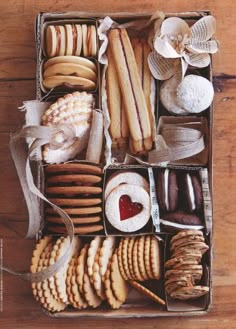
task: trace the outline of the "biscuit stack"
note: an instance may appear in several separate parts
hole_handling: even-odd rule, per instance
[[[47,176],[46,180],[47,184],[46,189],[47,196],[51,202],[62,208],[70,217],[75,227],[75,233],[80,234],[94,233],[103,230],[102,215],[102,209],[101,205],[102,201],[102,169],[98,166],[79,163],[65,163],[67,164],[50,165],[44,168]],[[58,233],[62,234],[67,232],[62,220],[53,208],[46,208],[46,219],[48,223],[47,230],[53,233]]]
[[[165,268],[166,269],[165,276],[165,289],[169,296],[175,299],[184,300],[197,298],[206,294],[209,292],[209,287],[205,286],[199,284],[203,274],[203,267],[201,264],[202,256],[209,248],[206,243],[202,232],[197,230],[184,230],[173,236],[170,243],[171,258],[165,262]]]
[[[32,288],[35,299],[45,308],[50,311],[55,312],[61,311],[70,305],[77,309],[83,309],[88,307],[97,308],[102,302],[107,301],[111,308],[118,309],[127,300],[129,289],[129,284],[142,293],[161,305],[165,305],[165,302],[151,291],[136,281],[140,277],[134,277],[129,281],[122,276],[119,251],[119,242],[114,236],[104,237],[97,236],[89,240],[83,240],[76,236],[73,243],[71,256],[59,271],[53,276],[38,283],[32,283]],[[50,236],[46,236],[38,242],[33,253],[31,268],[32,273],[40,271],[55,263],[65,252],[69,245],[69,237],[61,237],[57,239]],[[150,266],[149,271],[151,271],[152,279],[156,270],[155,278],[159,277],[160,273],[159,264],[155,259],[159,251],[158,243],[152,243],[152,241],[157,241],[155,237],[149,236],[147,237],[139,237],[137,241],[151,241],[151,248],[149,254],[143,253],[143,262],[145,261],[144,254],[146,255],[146,261]],[[131,263],[138,266],[139,262],[131,259]],[[139,253],[134,252],[134,257],[138,258]],[[142,249],[142,243],[138,249]],[[124,239],[120,240],[123,244]]]

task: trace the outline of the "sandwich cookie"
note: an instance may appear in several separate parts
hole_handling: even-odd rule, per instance
[[[141,83],[135,58],[131,43],[128,35],[125,29],[112,29],[109,33],[108,37],[114,60],[121,90],[129,128],[132,139],[133,148],[136,153],[150,150],[152,147],[151,126],[147,107]]]
[[[182,202],[184,205],[186,211],[190,212],[199,211],[202,209],[203,201],[202,189],[198,173],[193,172],[189,172],[182,175],[180,183],[181,190]]]
[[[85,24],[81,25],[77,24],[67,24],[63,25],[49,25],[46,30],[45,40],[45,44],[46,52],[48,57],[62,56],[66,55],[67,56],[80,56],[82,52],[85,57],[92,56],[90,57],[95,57],[97,52],[97,35],[96,28],[93,24],[88,26]]]
[[[193,229],[200,230],[204,229],[204,225],[202,217],[194,213],[187,213],[181,210],[178,210],[178,211],[166,213],[161,215],[160,223],[163,231],[166,232],[174,232],[183,230],[188,229]]]
[[[66,47],[66,36],[65,27],[61,25],[50,25],[47,27],[46,34],[46,38],[45,42],[46,50],[48,57],[63,56],[65,55]]]
[[[145,191],[149,193],[149,185],[146,179],[141,175],[135,172],[122,170],[116,172],[110,176],[106,184],[105,189],[105,199],[106,199],[113,189],[122,184],[127,184],[136,185],[141,187],[145,189]]]
[[[139,186],[128,184],[121,184],[112,190],[108,196],[105,203],[105,213],[108,220],[112,226],[121,231],[126,232],[134,232],[140,229],[148,223],[150,216],[151,211],[150,198],[149,194],[145,190],[145,189]]]
[[[109,130],[112,140],[112,147],[120,149],[126,149],[128,146],[129,129],[121,93],[119,82],[117,74],[114,60],[112,52],[109,45],[107,49],[108,65],[106,75],[106,85],[107,101],[107,105],[110,117],[110,125]]]
[[[178,186],[176,173],[174,170],[168,169],[163,169],[165,170],[160,169],[157,173],[157,179],[156,188],[159,206],[162,211],[175,211],[177,207],[178,203]]]

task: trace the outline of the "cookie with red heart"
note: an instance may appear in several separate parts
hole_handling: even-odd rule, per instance
[[[146,190],[142,187],[137,185],[125,184],[120,184],[115,188],[111,191],[106,200],[105,205],[105,213],[107,218],[111,225],[120,231],[125,232],[134,232],[139,230],[147,224],[149,220],[151,212],[151,208],[150,197]]]

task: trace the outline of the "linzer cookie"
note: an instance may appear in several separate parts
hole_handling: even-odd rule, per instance
[[[102,180],[101,169],[94,165],[78,163],[66,163],[68,164],[54,165],[45,167],[46,179],[46,191],[50,201],[61,207],[70,217],[75,227],[75,234],[86,234],[98,232],[103,230],[102,213],[102,209],[101,205],[102,199]],[[66,233],[66,229],[61,218],[53,208],[45,208],[46,218],[49,224],[47,227],[48,231],[61,234]]]
[[[134,232],[141,229],[148,223],[150,216],[150,206],[149,185],[146,179],[140,174],[130,171],[118,171],[110,176],[105,186],[105,212],[107,219],[112,226],[120,231],[127,232]]]
[[[165,288],[170,297],[181,300],[185,300],[197,298],[206,294],[210,291],[208,286],[197,285],[200,281],[203,275],[202,256],[209,248],[205,241],[205,239],[202,232],[197,230],[182,230],[171,238],[170,243],[171,258],[165,262],[165,266],[166,270],[165,275]]]

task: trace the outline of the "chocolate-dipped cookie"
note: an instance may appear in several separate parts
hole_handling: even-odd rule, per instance
[[[174,170],[168,169],[162,169],[158,171],[157,176],[156,187],[157,191],[157,195],[159,206],[162,211],[165,211],[172,212],[176,210],[178,202],[178,188],[176,172]]]
[[[192,212],[201,210],[203,202],[203,198],[201,185],[199,177],[197,172],[189,172],[183,174],[180,179],[179,184],[181,195],[181,202],[183,205],[185,210],[189,212]]]

